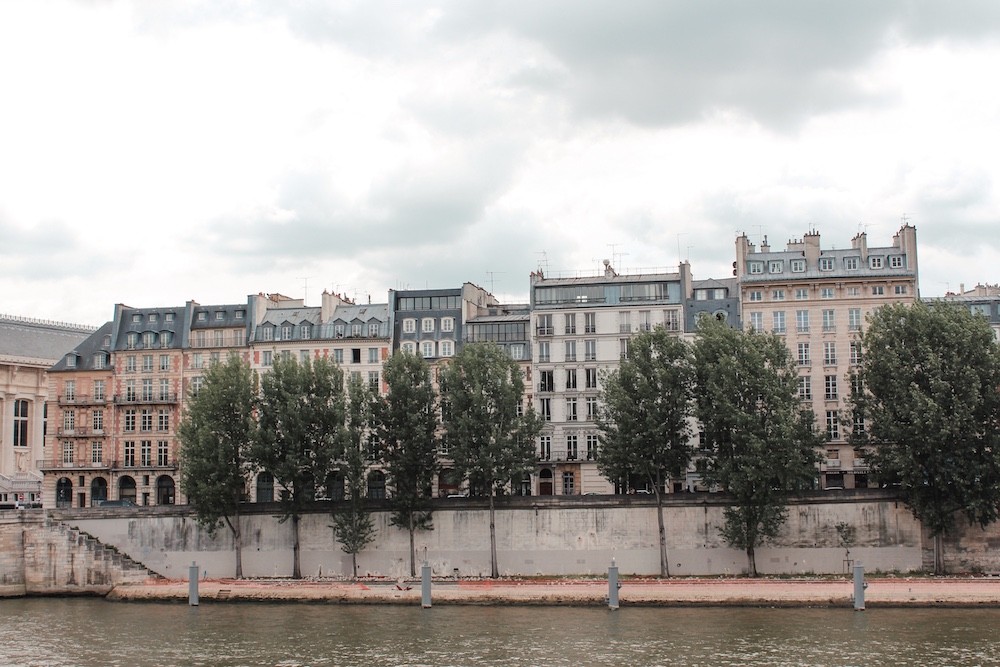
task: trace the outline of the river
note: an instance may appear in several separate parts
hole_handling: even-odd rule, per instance
[[[815,666],[1000,666],[1000,609],[873,609],[861,613],[846,609],[668,608],[623,608],[615,612],[593,607],[420,607],[287,604],[207,604],[194,608],[179,604],[116,603],[94,598],[29,598],[0,600],[0,666],[93,667],[198,666],[460,667],[473,665],[622,667],[665,666],[715,667],[734,665]]]

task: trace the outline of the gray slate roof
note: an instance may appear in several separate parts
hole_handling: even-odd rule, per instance
[[[50,365],[91,335],[95,329],[76,325],[52,323],[36,320],[0,315],[0,358],[7,359],[30,360]]]

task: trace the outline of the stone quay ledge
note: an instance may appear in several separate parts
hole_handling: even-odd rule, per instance
[[[621,606],[710,606],[853,607],[853,580],[849,579],[711,578],[625,579],[619,592]],[[198,584],[200,604],[252,602],[421,605],[421,585],[419,580],[392,581],[301,579],[201,579]],[[432,605],[492,605],[553,606],[558,605],[599,606],[607,604],[608,582],[601,579],[445,579],[432,582]],[[866,607],[1000,607],[1000,577],[895,577],[869,578],[865,598]],[[151,580],[115,586],[106,597],[110,600],[129,602],[188,602],[188,580]]]

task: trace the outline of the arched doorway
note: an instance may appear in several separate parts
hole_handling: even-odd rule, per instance
[[[545,496],[549,496],[553,495],[553,473],[551,469],[543,468],[539,474],[539,495]]]
[[[382,471],[376,470],[370,473],[368,477],[368,499],[386,499],[386,480],[385,475]]]
[[[107,498],[108,485],[107,480],[102,477],[97,477],[92,480],[90,488],[90,505],[93,507],[100,506]]]
[[[156,485],[156,505],[170,505],[175,504],[175,484],[173,479],[168,475],[163,475],[157,478]]]
[[[274,501],[274,479],[272,474],[266,471],[262,471],[257,475],[256,486],[256,502],[261,503],[269,503]]]
[[[131,476],[124,476],[119,479],[118,488],[118,492],[119,500],[126,501],[136,502],[136,482]]]
[[[63,477],[57,481],[56,490],[56,507],[61,508],[67,508],[72,506],[72,482],[69,478]]]

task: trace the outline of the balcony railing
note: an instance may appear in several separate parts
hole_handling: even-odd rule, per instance
[[[58,401],[60,405],[87,405],[102,404],[106,403],[107,398],[103,395],[99,396],[94,396],[78,394],[63,394],[58,397]]]
[[[71,469],[88,470],[106,470],[111,467],[110,462],[105,461],[95,462],[86,460],[74,461],[70,462],[41,460],[43,461],[36,461],[36,467],[40,470],[67,470]]]
[[[75,427],[69,428],[63,426],[57,427],[57,437],[86,437],[105,436],[105,431],[103,428],[99,429],[95,429],[89,426],[80,425]]]
[[[826,466],[827,470],[839,470],[841,467],[841,461],[838,459],[826,459]]]
[[[171,392],[169,393],[155,393],[151,395],[142,395],[116,394],[114,397],[114,404],[176,404],[178,401],[178,394]]]
[[[536,334],[539,336],[550,336],[554,335],[554,327],[546,326],[537,326],[536,329]]]

